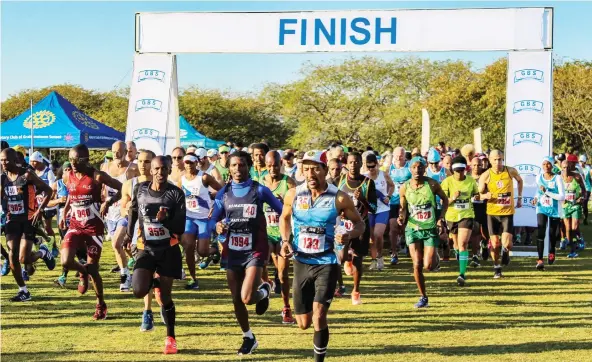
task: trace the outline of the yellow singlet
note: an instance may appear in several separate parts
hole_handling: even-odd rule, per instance
[[[487,185],[488,190],[491,194],[491,198],[487,203],[487,214],[497,216],[513,215],[515,213],[514,202],[514,192],[513,181],[506,166],[500,173],[495,173],[491,168],[489,172],[489,181]]]

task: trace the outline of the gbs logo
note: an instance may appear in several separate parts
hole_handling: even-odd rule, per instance
[[[514,146],[522,143],[533,143],[542,146],[542,134],[537,133],[533,132],[520,132],[513,135],[513,144]]]
[[[527,197],[525,196],[521,199],[523,199],[523,208],[528,208],[533,209],[536,207],[532,204],[533,198],[534,197]],[[516,204],[518,197],[517,197],[514,198]]]
[[[159,111],[163,110],[162,109],[162,102],[158,100],[154,99],[141,99],[136,102],[135,112],[136,111],[137,113],[137,111],[150,108]]]
[[[521,175],[527,175],[536,176],[541,173],[541,168],[538,166],[530,164],[520,164],[515,166],[515,167]]]
[[[145,128],[141,128],[143,129],[138,129],[133,132],[133,140],[134,140],[145,138],[154,139],[156,140],[159,136],[159,131],[158,131],[154,129]]]
[[[158,70],[143,70],[138,72],[138,78],[137,82],[141,82],[147,80],[157,80],[163,82],[164,82],[165,72]]]
[[[543,113],[543,106],[544,108],[543,102],[534,100],[522,100],[514,103],[513,112],[514,114],[517,113],[524,111],[533,111],[541,113]]]
[[[188,133],[188,131],[184,129],[181,129],[180,132],[180,138],[186,138]]]
[[[540,70],[534,69],[520,69],[522,70],[515,71],[514,79],[514,83],[517,83],[523,80],[534,80],[543,83],[544,81],[544,72]]]

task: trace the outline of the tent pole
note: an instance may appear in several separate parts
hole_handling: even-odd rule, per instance
[[[31,120],[30,126],[31,134],[31,139],[29,155],[33,155],[32,154],[34,151],[34,139],[33,141],[34,135],[34,131],[33,112],[33,103],[31,98],[30,101],[30,110],[31,116],[30,114]]]

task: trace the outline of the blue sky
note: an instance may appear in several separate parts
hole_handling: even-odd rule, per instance
[[[102,91],[129,85],[134,48],[134,13],[141,11],[255,11],[359,9],[507,7],[522,6],[532,7],[555,6],[554,49],[555,55],[575,59],[592,60],[592,22],[589,17],[592,12],[592,3],[580,2],[408,2],[220,2],[1,2],[1,97],[3,101],[11,94],[27,88],[38,88],[67,82]],[[346,59],[352,54],[296,54],[274,55],[240,54],[184,54],[178,57],[179,87],[183,89],[191,85],[207,88],[217,88],[243,92],[258,91],[268,82],[288,82],[297,78],[303,62],[326,63],[336,59]],[[507,54],[505,52],[445,53],[377,53],[372,55],[386,59],[413,55],[437,60],[458,59],[472,61],[476,70]],[[366,55],[358,52],[355,56]]]

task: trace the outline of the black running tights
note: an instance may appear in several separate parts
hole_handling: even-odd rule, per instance
[[[538,231],[537,240],[537,247],[538,257],[541,261],[543,258],[544,248],[544,244],[545,236],[547,228],[547,224],[549,223],[549,253],[555,254],[557,241],[560,239],[560,230],[561,220],[558,218],[550,217],[546,215],[542,214],[537,214]]]

